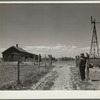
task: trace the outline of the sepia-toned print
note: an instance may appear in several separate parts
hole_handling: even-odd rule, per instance
[[[37,90],[94,90],[100,90],[100,10],[100,4],[0,4],[0,90],[28,90],[32,91]]]

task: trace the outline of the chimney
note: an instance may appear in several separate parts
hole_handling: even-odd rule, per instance
[[[16,44],[16,47],[18,47],[18,44]]]

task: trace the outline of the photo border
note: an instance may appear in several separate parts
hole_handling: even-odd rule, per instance
[[[73,100],[77,99],[81,100],[92,99],[92,100],[96,99],[100,99],[100,91],[98,90],[92,91],[94,90],[90,90],[86,91],[88,90],[82,91],[84,90],[80,91],[82,90],[70,90],[66,91],[64,90],[58,91],[60,90],[54,91],[38,91],[36,90],[32,91],[26,90],[28,91],[23,91],[19,90],[21,91],[0,91],[0,99],[7,99],[5,100],[12,99],[16,100],[19,99],[25,99],[23,100],[27,99],[26,100],[30,99],[37,100],[35,99],[39,100],[43,99],[48,100],[52,99],[53,100],[53,99],[56,100],[54,99],[60,100],[65,99],[70,100],[68,99]],[[0,4],[100,4],[100,1],[0,1]]]

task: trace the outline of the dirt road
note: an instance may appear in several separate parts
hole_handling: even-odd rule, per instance
[[[73,88],[72,83],[71,76],[70,67],[74,67],[73,62],[72,65],[69,63],[68,62],[66,63],[56,62],[58,63],[54,64],[55,66],[50,73],[49,73],[36,84],[31,87],[31,90],[72,90],[72,86]]]
[[[75,68],[75,63],[71,62],[58,62],[54,64],[55,67],[44,77],[36,84],[34,84],[31,88],[31,90],[100,90],[100,68],[96,68],[90,69],[90,80],[88,80],[84,82],[82,82],[79,74],[79,69],[77,68]]]

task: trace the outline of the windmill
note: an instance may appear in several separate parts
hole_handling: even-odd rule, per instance
[[[96,24],[100,22],[96,22],[96,20],[92,18],[92,15],[91,17],[91,23],[93,26],[93,31],[91,43],[90,52],[90,57],[93,58],[99,58],[99,49],[98,40],[96,28]]]

